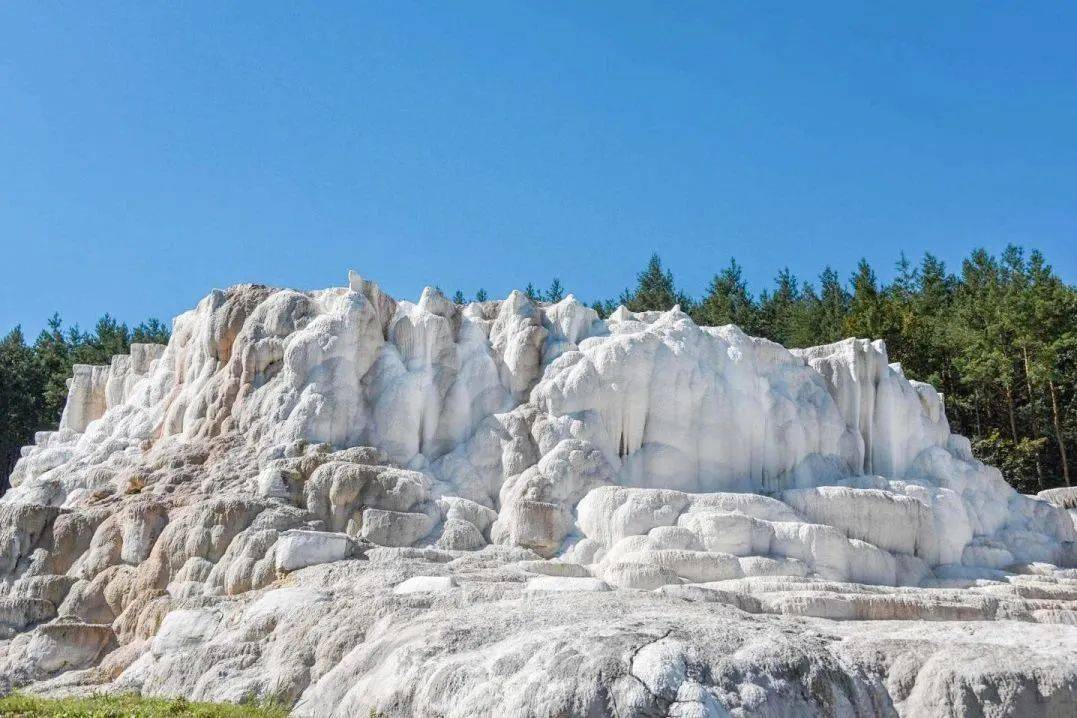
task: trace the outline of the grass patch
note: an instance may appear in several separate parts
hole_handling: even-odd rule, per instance
[[[144,698],[136,694],[102,695],[83,698],[47,699],[16,693],[0,698],[0,716],[15,718],[169,718],[183,717],[206,718],[285,718],[289,711],[277,705],[263,704],[195,703],[182,698],[170,699]]]

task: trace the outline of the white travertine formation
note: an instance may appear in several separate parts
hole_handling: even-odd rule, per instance
[[[504,300],[457,306],[429,287],[417,303],[394,300],[353,272],[346,288],[302,292],[247,285],[214,292],[175,321],[169,346],[137,345],[106,367],[77,366],[61,425],[22,452],[0,512],[0,682],[56,691],[129,690],[223,701],[259,696],[294,703],[297,715],[418,714],[457,715],[1064,715],[1077,711],[1077,561],[1073,495],[1060,490],[1037,498],[1020,495],[949,430],[942,399],[929,385],[907,380],[880,343],[856,339],[795,351],[727,327],[698,327],[682,311],[632,313],[622,307],[606,321],[572,297],[546,305],[515,291]],[[914,630],[924,620],[949,622],[925,636]]]

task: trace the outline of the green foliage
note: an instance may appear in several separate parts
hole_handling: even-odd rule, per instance
[[[693,317],[697,323],[706,326],[719,326],[727,324],[734,324],[749,332],[755,330],[757,323],[757,310],[752,297],[742,276],[742,269],[735,259],[731,258],[729,266],[713,277],[703,299],[694,308]]]
[[[837,272],[828,265],[820,275],[820,292],[816,301],[812,306],[809,315],[810,326],[818,343],[829,343],[840,340],[844,335],[844,319],[850,311],[851,296],[842,284]]]
[[[43,378],[41,367],[36,361],[33,349],[26,344],[20,327],[16,327],[0,341],[0,468],[5,478],[9,475],[19,454],[20,446],[26,443],[37,428],[44,404],[44,398],[42,390]]]
[[[1040,489],[1036,475],[1036,466],[1047,443],[1046,436],[1036,439],[1022,438],[1016,443],[1002,436],[998,430],[993,430],[987,437],[977,440],[973,446],[974,453],[979,459],[1000,469],[1011,481],[1018,490],[1027,493],[1034,493]]]
[[[130,338],[130,343],[148,343],[167,344],[171,333],[169,329],[161,322],[155,318],[151,318],[146,321],[141,323],[134,328],[131,333]]]
[[[555,277],[550,286],[543,297],[544,300],[549,303],[556,303],[562,300],[565,295],[564,289],[559,279]]]
[[[615,300],[610,299],[602,301],[603,300],[596,301],[591,304],[591,308],[598,314],[600,318],[605,319],[609,317],[617,308],[618,304]]]
[[[43,392],[44,406],[41,412],[46,421],[42,428],[54,428],[53,421],[58,421],[67,395],[66,381],[70,374],[71,366],[74,362],[71,346],[63,334],[61,319],[58,314],[53,314],[49,321],[46,329],[39,334],[34,346],[37,363],[43,373]]]
[[[809,298],[814,296],[814,292],[804,295],[798,286],[796,277],[787,268],[780,271],[775,280],[775,289],[771,292],[764,290],[759,299],[756,328],[760,334],[786,346],[805,346],[812,344],[812,337],[808,336],[806,321],[806,311],[809,304]]]
[[[288,710],[278,705],[253,703],[240,705],[224,703],[206,703],[190,702],[183,698],[171,699],[144,698],[134,694],[108,695],[97,695],[85,698],[46,699],[17,693],[0,698],[0,715],[16,718],[172,718],[179,717],[202,718],[286,718]]]
[[[865,259],[861,259],[851,281],[852,293],[849,310],[844,323],[845,333],[850,336],[888,339],[891,332],[893,319],[892,312],[893,308],[886,295],[880,288],[874,271]]]
[[[656,252],[651,257],[646,268],[637,275],[637,288],[633,291],[625,290],[620,299],[620,303],[633,312],[657,310],[658,311],[668,311],[678,304],[684,312],[691,310],[691,301],[689,297],[676,289],[672,273],[668,270],[663,270],[661,260]]]

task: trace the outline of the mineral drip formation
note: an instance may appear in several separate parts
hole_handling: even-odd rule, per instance
[[[572,296],[548,305],[513,291],[505,300],[457,305],[428,287],[417,303],[395,300],[352,271],[347,287],[305,292],[247,284],[213,292],[175,320],[169,345],[138,345],[106,366],[76,366],[60,427],[24,449],[0,504],[0,686],[57,695],[109,691],[210,700],[272,699],[293,706],[296,715],[507,716],[1077,715],[1077,494],[1061,489],[1036,497],[1019,494],[949,429],[942,396],[889,362],[883,342],[856,339],[791,351],[730,326],[700,328],[681,310],[633,313],[622,307],[605,321]]]

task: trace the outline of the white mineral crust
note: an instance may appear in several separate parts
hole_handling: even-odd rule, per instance
[[[301,716],[409,715],[496,716],[1077,715],[1077,494],[1063,488],[1032,498],[1013,491],[997,470],[974,459],[967,439],[950,433],[942,397],[926,384],[906,379],[880,342],[855,339],[793,351],[730,327],[698,327],[684,312],[616,312],[606,321],[571,296],[549,305],[513,291],[505,300],[456,305],[429,287],[417,303],[395,300],[353,272],[346,287],[307,292],[248,285],[215,291],[175,321],[169,346],[137,345],[106,367],[76,366],[59,431],[40,433],[18,462],[0,508],[0,685],[51,694],[130,691],[203,700],[269,699],[286,702]]]

